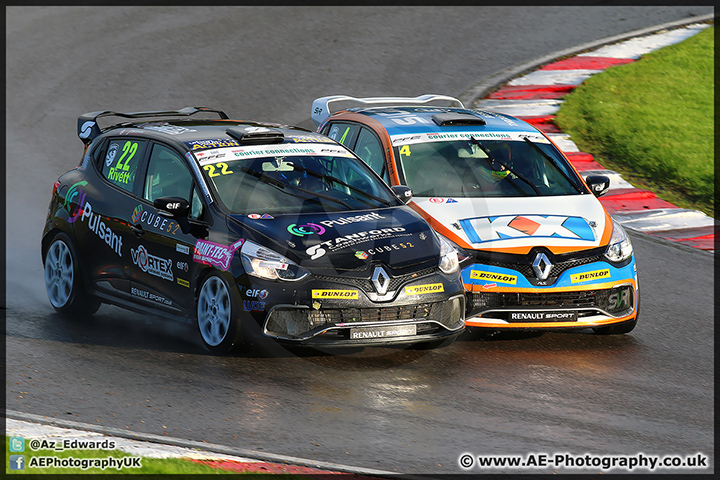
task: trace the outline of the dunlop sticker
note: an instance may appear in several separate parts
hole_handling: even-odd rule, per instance
[[[594,280],[598,279],[607,278],[611,276],[609,269],[604,269],[595,271],[573,274],[570,276],[571,280],[571,283],[577,283]]]
[[[405,293],[408,295],[419,295],[423,294],[444,292],[444,287],[442,283],[436,283],[434,284],[430,284],[410,286],[405,287]]]
[[[510,275],[483,271],[472,270],[470,273],[470,278],[495,282],[506,283],[515,285],[517,281],[517,276]]]
[[[312,289],[312,298],[349,299],[359,299],[359,294],[357,290],[316,290]]]

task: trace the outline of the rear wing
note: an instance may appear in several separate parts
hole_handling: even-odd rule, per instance
[[[346,101],[356,102],[362,105],[378,104],[409,105],[413,105],[424,104],[435,101],[446,101],[457,104],[458,108],[464,108],[463,103],[458,99],[450,96],[430,94],[426,94],[416,97],[377,97],[359,98],[343,95],[338,95],[322,97],[315,100],[312,105],[311,116],[314,123],[319,126],[332,114],[328,105],[333,102]]]
[[[112,116],[130,119],[177,117],[187,117],[199,113],[217,113],[220,119],[229,119],[226,113],[221,110],[205,107],[186,107],[179,110],[157,111],[152,111],[125,113],[110,111],[99,111],[86,113],[79,116],[77,124],[78,136],[86,145],[92,142],[93,139],[102,133],[102,128],[101,130],[97,123],[98,118]]]

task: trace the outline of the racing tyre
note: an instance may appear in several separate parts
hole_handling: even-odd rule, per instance
[[[219,275],[211,274],[203,282],[198,295],[197,306],[197,323],[203,342],[208,350],[215,354],[224,354],[233,350],[239,346],[241,337],[240,330],[240,323],[237,317],[238,308],[237,303],[225,281]]]
[[[49,300],[54,309],[59,313],[66,315],[78,314],[83,315],[91,315],[97,311],[101,303],[99,299],[89,294],[85,291],[74,248],[68,236],[61,233],[53,239],[45,255],[44,262],[44,271],[46,288]]]

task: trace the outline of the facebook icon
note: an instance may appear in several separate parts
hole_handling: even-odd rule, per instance
[[[10,469],[13,470],[24,470],[25,466],[25,462],[24,455],[10,455],[9,459],[10,465]]]

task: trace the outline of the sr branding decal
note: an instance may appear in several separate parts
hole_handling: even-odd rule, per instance
[[[81,218],[83,222],[87,219],[88,228],[104,241],[112,249],[122,258],[122,237],[116,234],[101,220],[101,216],[92,212],[92,207],[90,203],[86,202],[82,211]]]
[[[604,269],[595,271],[574,274],[570,275],[571,283],[577,283],[599,279],[608,278],[611,276],[609,269]]]
[[[307,248],[306,252],[313,260],[322,257],[327,253],[327,249],[334,251],[360,243],[395,237],[413,235],[408,233],[403,233],[406,229],[402,227],[395,227],[393,228],[386,228],[359,232],[343,236],[317,244]]]
[[[141,223],[151,227],[160,229],[162,231],[175,235],[180,228],[178,223],[172,220],[167,219],[155,213],[144,210],[143,205],[139,204],[133,211],[131,219],[134,224]]]
[[[475,279],[511,284],[515,285],[517,282],[517,276],[510,275],[476,270],[471,270],[470,275],[470,279]]]
[[[595,241],[595,234],[586,220],[581,217],[546,215],[524,215],[520,216],[512,215],[505,216],[481,217],[460,220],[460,224],[471,243],[481,243],[499,240],[533,237],[560,238],[588,241]]]
[[[84,203],[87,195],[86,194],[81,187],[87,185],[87,181],[82,181],[74,184],[70,187],[66,195],[63,206],[69,214],[68,223],[74,223],[80,218],[83,212],[82,206]],[[72,203],[76,204],[74,209],[70,208]],[[75,200],[79,196],[76,202]]]
[[[228,270],[230,263],[235,251],[241,247],[245,239],[240,239],[231,245],[227,246],[204,240],[198,240],[195,245],[193,253],[193,262],[215,266],[225,271]]]
[[[155,276],[171,281],[175,280],[172,271],[172,260],[168,259],[165,259],[149,254],[143,245],[140,245],[137,250],[131,249],[131,254],[133,262],[143,271]]]

